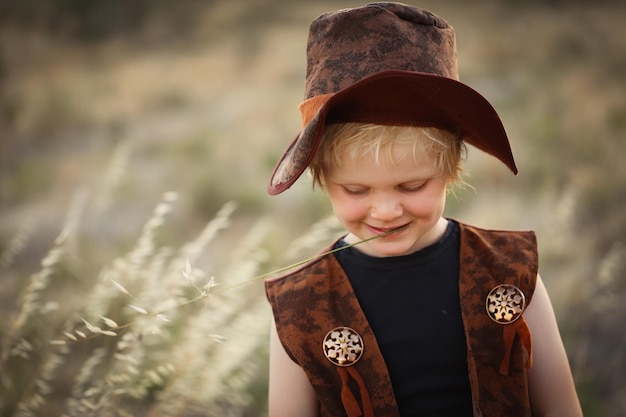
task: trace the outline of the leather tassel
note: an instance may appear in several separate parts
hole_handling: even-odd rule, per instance
[[[529,327],[523,317],[519,319],[524,323],[519,325],[518,331],[518,335],[519,335],[522,343],[528,355],[525,366],[527,370],[531,368],[533,363],[532,344],[532,339]]]
[[[363,406],[364,416],[367,417],[375,417],[371,398],[364,382],[357,370],[353,367],[348,367],[348,371],[352,377],[356,380],[360,390],[361,401]]]
[[[528,358],[525,364],[526,369],[530,369],[533,360],[532,355],[532,343],[530,331],[524,318],[520,317],[517,321],[509,325],[503,325],[503,335],[505,350],[505,354],[500,366],[499,372],[503,375],[508,375],[510,362],[511,352],[516,336],[519,335],[522,344],[528,355]]]
[[[349,375],[348,370],[344,367],[336,367],[337,371],[341,377],[342,383],[341,396],[343,405],[348,417],[360,417],[363,415],[356,399],[350,389],[348,385]]]
[[[347,367],[338,367],[336,368],[341,378],[342,383],[341,396],[344,408],[348,417],[375,417],[371,398],[363,380],[357,370],[353,366]],[[359,392],[361,399],[361,407],[359,404],[354,395],[351,391],[348,384],[350,376],[354,379],[359,387]]]

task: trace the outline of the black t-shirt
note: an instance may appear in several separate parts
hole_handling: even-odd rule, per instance
[[[459,292],[459,225],[450,220],[445,236],[438,242],[410,255],[395,257],[373,257],[364,254],[354,247],[339,251],[335,255],[348,276],[367,319],[372,328],[388,368],[401,417],[429,416],[452,417],[472,416],[472,404],[466,358],[467,354],[464,330],[461,316]],[[345,246],[345,242],[339,241],[335,247]]]

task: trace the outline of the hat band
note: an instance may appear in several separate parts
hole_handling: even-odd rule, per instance
[[[312,97],[302,102],[298,106],[301,114],[302,122],[302,127],[304,127],[310,122],[317,112],[328,100],[335,93],[328,93]]]

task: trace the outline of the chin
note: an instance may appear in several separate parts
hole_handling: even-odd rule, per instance
[[[370,246],[370,251],[374,256],[383,257],[389,257],[402,256],[407,255],[413,252],[412,247],[408,245],[402,244],[394,244],[390,244],[374,245]]]

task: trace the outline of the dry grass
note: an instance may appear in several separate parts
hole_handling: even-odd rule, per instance
[[[173,30],[161,16],[130,36],[112,36],[90,41],[5,25],[0,30],[2,66],[0,169],[0,308],[5,318],[0,326],[0,415],[197,415],[264,414],[265,332],[269,315],[259,282],[232,288],[236,283],[312,254],[337,231],[323,196],[310,193],[306,182],[273,199],[264,194],[265,182],[275,159],[300,126],[296,106],[302,95],[306,26],[316,14],[337,7],[332,2],[216,2],[195,12],[185,30]],[[571,2],[558,7],[542,2],[484,2],[420,2],[449,19],[458,30],[461,77],[488,97],[495,105],[507,127],[521,172],[518,177],[507,176],[494,160],[471,151],[468,167],[475,190],[448,204],[448,214],[484,227],[535,228],[539,237],[542,275],[551,293],[587,416],[623,416],[626,367],[622,298],[626,292],[626,218],[619,209],[626,203],[623,140],[626,128],[624,86],[626,38],[623,4]]]
[[[219,248],[220,234],[230,227],[235,206],[228,202],[195,238],[177,248],[157,240],[177,199],[176,193],[168,192],[155,208],[133,247],[105,265],[85,268],[76,263],[77,259],[85,260],[80,247],[80,209],[86,206],[84,195],[71,212],[61,233],[22,293],[10,320],[2,326],[2,355],[1,362],[3,415],[30,416],[138,415],[157,416],[220,415],[262,415],[264,397],[253,397],[251,385],[264,383],[267,333],[270,315],[261,286],[261,269],[277,258],[266,246],[275,225],[268,219],[261,219],[227,251]],[[227,259],[214,276],[194,266],[214,250]],[[312,232],[310,240],[329,239],[332,229],[325,221]],[[78,283],[70,279],[79,271],[89,274]],[[296,243],[302,248],[311,248],[306,235]],[[4,268],[10,268],[10,256],[5,256]],[[292,256],[298,256],[301,251],[292,249]]]

